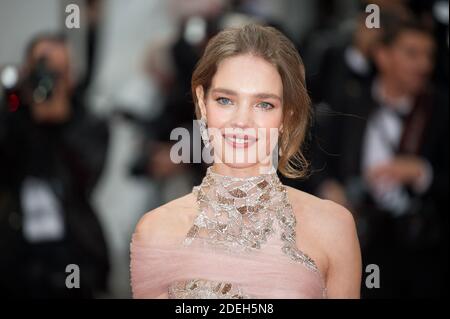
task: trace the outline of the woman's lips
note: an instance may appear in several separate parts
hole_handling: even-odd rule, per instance
[[[256,143],[257,139],[258,138],[252,137],[254,136],[235,134],[225,134],[223,135],[222,135],[225,140],[227,144],[231,145],[234,148],[247,148]]]

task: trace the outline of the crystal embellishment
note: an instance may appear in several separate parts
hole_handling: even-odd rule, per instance
[[[232,252],[243,252],[261,248],[275,233],[282,241],[281,251],[292,260],[303,264],[312,271],[320,273],[313,259],[297,248],[296,239],[296,220],[292,207],[289,202],[286,188],[280,181],[276,172],[245,178],[239,178],[217,174],[209,167],[201,185],[194,187],[193,192],[196,196],[199,213],[185,238],[184,245],[189,246],[195,238],[209,239],[209,244],[224,248]],[[176,283],[171,289],[171,293],[180,297],[195,298],[196,294],[204,297],[221,298],[246,298],[236,285],[198,279],[193,279],[189,281]],[[187,282],[192,285],[187,287]]]

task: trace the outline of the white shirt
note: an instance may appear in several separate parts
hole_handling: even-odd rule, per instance
[[[404,127],[404,123],[401,119],[395,112],[405,115],[409,114],[412,110],[413,104],[412,99],[406,97],[397,101],[395,105],[388,105],[385,101],[381,86],[377,79],[372,86],[372,94],[374,98],[380,106],[369,118],[363,142],[362,172],[366,172],[372,168],[390,161],[396,156],[395,151],[398,147],[401,139]],[[396,184],[393,180],[388,178],[378,181],[377,185],[369,185],[369,190],[374,199],[379,206],[392,212],[396,217],[406,213],[411,204],[411,199],[405,188],[401,185]],[[425,192],[431,184],[432,178],[432,167],[427,163],[423,176],[417,180],[414,186],[414,190],[418,193]]]

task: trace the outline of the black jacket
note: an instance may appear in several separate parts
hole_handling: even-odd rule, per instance
[[[31,120],[27,107],[23,106],[15,113],[1,112],[0,117],[0,264],[0,294],[9,297],[58,297],[92,297],[94,292],[105,289],[109,268],[108,250],[100,223],[90,203],[91,192],[101,173],[105,158],[108,139],[108,130],[106,124],[88,115],[82,106],[74,102],[72,118],[64,124],[50,126],[38,125]],[[22,229],[22,211],[20,195],[21,186],[27,176],[37,177],[48,183],[61,204],[65,229],[65,235],[62,240],[37,243],[30,243],[25,240]],[[65,284],[65,267],[69,264],[77,264],[80,268],[80,289],[66,289]]]

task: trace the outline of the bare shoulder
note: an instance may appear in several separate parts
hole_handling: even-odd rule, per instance
[[[297,219],[302,221],[303,224],[308,226],[312,233],[316,234],[320,237],[321,241],[332,243],[338,239],[341,241],[347,237],[350,241],[354,235],[356,230],[354,217],[350,211],[344,207],[334,202],[328,200],[324,200],[312,195],[296,189],[287,186],[288,195]]]
[[[169,234],[176,235],[182,235],[185,230],[189,228],[189,224],[193,219],[196,211],[195,206],[196,205],[194,195],[190,193],[186,195],[171,201],[144,214],[140,219],[136,226],[135,233],[143,233],[158,237]]]
[[[323,200],[317,197],[295,189],[287,187],[290,200],[299,225],[298,228],[303,235],[303,240],[307,239],[310,250],[318,263],[318,265],[325,275],[327,290],[327,294],[329,298],[359,298],[360,293],[361,273],[361,255],[354,217],[349,210],[340,205],[328,200]]]

